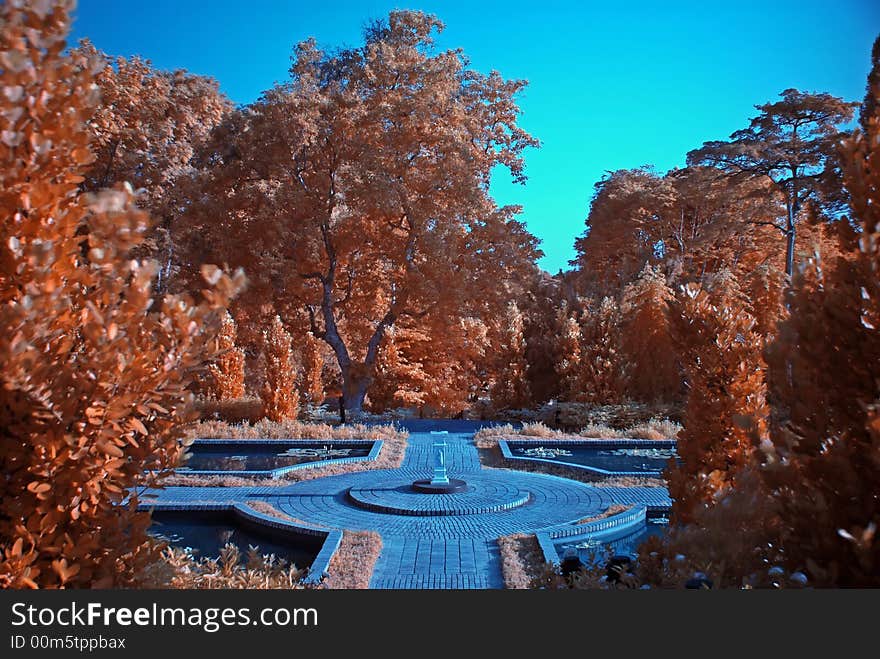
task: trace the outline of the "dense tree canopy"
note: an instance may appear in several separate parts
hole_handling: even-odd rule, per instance
[[[850,103],[826,93],[817,94],[788,89],[781,93],[781,100],[756,106],[760,113],[750,121],[749,127],[732,133],[730,141],[706,142],[702,147],[688,154],[688,164],[702,164],[717,168],[734,177],[770,180],[781,193],[785,206],[784,217],[757,221],[778,229],[786,238],[785,272],[790,276],[794,270],[796,236],[800,210],[808,200],[816,198],[822,188],[821,182],[830,176],[829,166],[840,136],[840,125],[851,120],[858,103]]]
[[[457,325],[462,317],[485,317],[502,309],[515,290],[518,276],[533,267],[537,242],[513,216],[516,208],[497,208],[487,190],[494,166],[506,166],[516,180],[524,180],[522,151],[537,142],[517,126],[516,95],[525,83],[473,72],[460,51],[436,52],[431,35],[444,27],[436,18],[417,12],[393,12],[387,21],[374,24],[366,32],[364,45],[329,55],[310,40],[295,48],[290,81],[268,90],[258,102],[231,116],[215,133],[213,147],[204,154],[200,189],[186,218],[190,266],[207,257],[249,267],[252,300],[272,298],[282,314],[307,314],[311,332],[330,347],[339,369],[346,407],[359,411],[367,393],[386,331],[403,319],[421,319],[436,329]]]

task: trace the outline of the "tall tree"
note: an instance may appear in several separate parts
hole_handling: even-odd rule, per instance
[[[273,421],[279,422],[288,419],[296,419],[299,409],[299,392],[296,387],[297,373],[297,366],[292,347],[292,339],[277,314],[268,329],[263,332],[263,357],[265,372],[265,379],[259,393],[263,404],[262,409],[264,416]]]
[[[161,265],[157,279],[157,290],[165,292],[172,270],[173,248],[172,227],[186,203],[192,159],[215,127],[232,108],[231,102],[221,93],[215,80],[181,70],[163,71],[153,68],[150,62],[140,58],[108,57],[84,39],[72,53],[99,63],[94,79],[102,99],[88,123],[95,160],[85,174],[82,186],[87,192],[127,182],[140,191],[139,204],[151,213],[155,220],[147,238],[139,249],[145,255],[157,258]]]
[[[227,400],[241,398],[245,393],[245,355],[243,349],[236,345],[237,332],[236,324],[231,314],[227,311],[224,316],[218,334],[219,356],[208,366],[208,377],[204,377],[203,388],[209,397],[218,400]]]
[[[763,476],[780,509],[786,563],[792,569],[805,569],[814,584],[835,587],[880,587],[880,543],[877,539],[880,511],[877,484],[880,480],[880,63],[876,59],[869,82],[872,103],[864,106],[861,129],[845,140],[840,151],[844,178],[851,202],[851,213],[862,229],[852,253],[826,262],[817,254],[796,275],[789,293],[790,318],[780,323],[777,340],[767,348],[770,390],[775,407]]]
[[[463,318],[487,318],[499,315],[537,256],[536,241],[513,216],[517,208],[497,208],[489,194],[490,175],[497,165],[507,167],[516,181],[524,181],[522,151],[538,143],[517,125],[517,95],[526,83],[472,71],[460,51],[436,51],[432,36],[444,27],[436,18],[419,12],[397,11],[366,29],[364,45],[328,55],[311,40],[298,45],[294,55],[290,81],[268,90],[256,104],[234,115],[216,134],[214,148],[201,159],[208,165],[201,194],[190,210],[190,261],[197,262],[208,254],[221,262],[247,266],[253,296],[274,297],[308,314],[311,332],[332,348],[341,376],[343,401],[348,410],[360,411],[370,386],[385,332],[403,319],[455,326]]]
[[[774,258],[779,235],[768,227],[776,212],[774,189],[765,181],[721,178],[714,168],[693,166],[683,169],[675,169],[662,176],[647,168],[615,171],[597,185],[597,193],[592,201],[585,234],[576,240],[575,278],[581,293],[597,296],[618,295],[622,287],[634,280],[646,265],[661,265],[671,281],[682,283],[704,280],[707,276],[726,268],[739,271],[752,269]]]
[[[802,206],[807,199],[817,197],[823,178],[828,175],[828,163],[841,136],[840,125],[852,119],[857,103],[850,103],[826,93],[817,94],[788,89],[781,93],[781,100],[756,106],[760,113],[750,121],[749,127],[732,133],[729,141],[710,141],[688,154],[688,164],[715,167],[732,177],[770,180],[782,196],[787,210],[783,218],[770,220],[753,220],[753,224],[774,226],[786,238],[785,271],[791,277],[794,268],[797,227]]]
[[[557,365],[562,365],[562,361],[556,350],[562,347],[558,337],[562,332],[559,308],[563,304],[562,295],[564,290],[563,277],[552,277],[547,272],[536,271],[530,286],[524,295],[519,298],[518,303],[524,315],[524,327],[526,374],[533,403],[540,404],[559,397],[561,379],[556,370]]]
[[[597,183],[586,222],[585,234],[575,241],[577,256],[573,263],[580,273],[582,291],[600,296],[617,294],[622,287],[636,276],[655,256],[656,237],[652,234],[651,225],[674,204],[675,192],[669,183],[649,168],[615,171]]]
[[[557,311],[555,343],[552,353],[556,358],[554,368],[559,383],[558,392],[563,401],[574,401],[578,399],[581,388],[581,368],[582,364],[581,341],[581,329],[578,319],[578,313],[570,310],[566,305]]]
[[[872,66],[868,78],[866,86],[866,93],[859,114],[859,121],[863,134],[868,134],[871,129],[871,119],[877,115],[877,111],[878,99],[875,91],[880,85],[880,34],[873,43],[871,57]]]
[[[646,266],[638,278],[623,290],[620,308],[621,321],[621,359],[627,362],[626,394],[634,400],[648,402],[672,402],[679,398],[681,391],[681,380],[676,353],[669,326],[669,305],[674,296],[659,268]]]
[[[526,345],[524,335],[524,318],[517,304],[512,301],[508,305],[502,320],[500,329],[501,335],[498,348],[495,352],[498,361],[491,392],[492,404],[496,409],[511,408],[523,408],[529,405],[531,398],[527,377],[527,365],[525,357]]]

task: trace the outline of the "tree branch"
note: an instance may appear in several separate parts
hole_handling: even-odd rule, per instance
[[[770,226],[780,231],[784,237],[789,234],[786,229],[771,221],[750,220],[746,222],[749,224],[761,226]]]

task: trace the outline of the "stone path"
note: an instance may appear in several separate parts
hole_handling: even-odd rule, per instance
[[[664,488],[601,488],[554,476],[525,472],[482,468],[470,432],[446,435],[448,473],[469,483],[469,492],[451,495],[424,495],[410,492],[406,486],[415,479],[430,477],[433,465],[432,434],[412,432],[401,468],[356,472],[296,483],[288,486],[251,488],[168,488],[154,493],[160,505],[212,506],[225,502],[262,499],[294,518],[316,526],[337,529],[377,531],[382,537],[383,549],[372,578],[371,588],[503,588],[497,538],[515,532],[533,532],[572,523],[600,513],[614,503],[636,503],[661,507],[670,505]]]

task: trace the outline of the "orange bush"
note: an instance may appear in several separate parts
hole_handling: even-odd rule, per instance
[[[278,422],[288,419],[296,419],[299,409],[299,393],[296,387],[297,371],[291,344],[292,340],[290,335],[285,329],[280,317],[276,315],[273,319],[269,329],[264,331],[263,352],[265,367],[265,380],[259,394],[263,403],[263,415],[270,420]]]
[[[576,397],[579,387],[579,375],[581,363],[580,334],[580,326],[574,313],[570,312],[567,306],[563,306],[557,313],[557,335],[553,352],[556,358],[555,369],[559,383],[559,392],[562,400],[573,401]]]
[[[219,323],[219,313],[239,284],[208,265],[203,271],[214,287],[199,305],[187,296],[168,296],[158,306],[153,299],[154,263],[128,259],[148,228],[146,214],[136,208],[130,186],[84,196],[78,188],[91,161],[86,124],[98,100],[91,80],[103,63],[63,54],[69,22],[66,2],[0,4],[0,58],[4,93],[0,95],[0,163],[0,207],[5,218],[0,230],[0,386],[0,580],[3,587],[124,586],[134,583],[142,567],[155,556],[146,534],[150,516],[136,511],[140,489],[157,483],[177,461],[181,449],[180,426],[192,396],[187,390],[194,373],[217,351],[213,335]]]
[[[728,275],[717,278],[712,287],[686,286],[672,313],[673,332],[685,372],[688,395],[683,421],[684,428],[679,434],[678,452],[683,464],[669,472],[669,491],[674,501],[673,512],[676,521],[684,523],[692,521],[697,510],[711,505],[735,484],[739,471],[751,464],[756,442],[765,439],[768,408],[766,401],[765,365],[761,355],[763,344],[745,298],[733,278]]]
[[[623,387],[624,381],[620,350],[619,306],[613,298],[607,296],[596,307],[591,307],[588,300],[579,300],[587,308],[581,312],[563,306],[559,313],[558,322],[560,329],[555,352],[557,359],[556,370],[560,377],[560,397],[562,401],[601,404],[617,403],[623,401]]]
[[[681,389],[681,377],[669,326],[668,307],[674,296],[659,268],[646,266],[635,280],[623,289],[621,304],[621,359],[627,363],[626,391],[629,397],[635,400],[647,402],[670,402],[679,398]]]
[[[602,404],[620,403],[623,399],[624,373],[624,365],[621,360],[620,331],[620,310],[615,298],[604,297],[598,306],[585,312],[580,319],[579,354],[580,359],[575,388],[570,394],[569,401]]]
[[[494,384],[491,391],[492,404],[498,409],[527,407],[531,398],[526,372],[527,368],[525,354],[526,346],[523,333],[524,327],[524,318],[515,302],[510,302],[501,321],[500,338],[497,353],[498,359]]]
[[[788,297],[790,317],[780,325],[777,340],[768,348],[769,384],[776,407],[771,428],[772,445],[766,451],[765,481],[780,509],[787,566],[806,570],[814,584],[841,587],[880,587],[880,545],[875,538],[880,519],[880,503],[876,494],[880,477],[880,307],[880,115],[874,103],[873,114],[862,113],[863,128],[842,144],[841,161],[853,216],[860,221],[862,231],[856,252],[826,264],[818,255],[808,261],[796,275]],[[875,63],[874,83],[868,94],[880,99],[880,85],[875,74],[880,65]]]
[[[324,390],[322,377],[324,362],[321,350],[321,343],[309,330],[303,334],[303,346],[301,359],[302,365],[300,384],[300,389],[310,403],[317,405],[324,400]]]
[[[210,377],[205,379],[205,389],[209,397],[218,400],[238,399],[245,395],[245,357],[243,349],[236,346],[237,331],[235,322],[232,316],[227,312],[223,318],[218,339],[221,352],[217,359],[210,364],[208,370]]]

